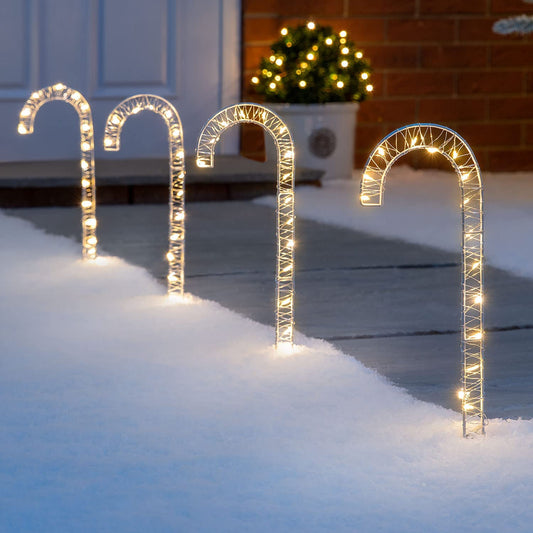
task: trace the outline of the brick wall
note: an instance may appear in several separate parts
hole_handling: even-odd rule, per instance
[[[280,28],[286,25],[295,25],[310,19],[331,26],[338,31],[345,29],[372,62],[374,96],[360,106],[356,139],[356,168],[363,165],[370,151],[383,136],[400,126],[415,122],[436,122],[453,128],[471,144],[483,170],[533,170],[533,37],[501,36],[492,33],[491,26],[498,18],[524,13],[533,14],[533,5],[517,0],[243,0],[243,100],[259,101],[248,83],[257,68],[260,57],[269,53],[269,44],[278,38]],[[243,151],[257,154],[262,148],[262,133],[252,129],[243,134]]]

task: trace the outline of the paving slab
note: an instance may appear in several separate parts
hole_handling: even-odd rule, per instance
[[[460,323],[460,256],[432,248],[374,236],[298,218],[297,224],[295,320],[297,329],[308,335],[328,340],[421,399],[458,409],[456,396],[460,375],[459,327]],[[186,291],[214,301],[262,323],[274,324],[275,216],[271,208],[246,202],[191,203],[187,209],[186,258]],[[486,306],[487,414],[492,417],[532,417],[533,413],[531,389],[533,384],[533,359],[529,348],[533,341],[533,282],[490,267],[486,271]],[[166,207],[159,205],[98,207],[98,236],[101,249],[147,269],[164,284],[167,266],[164,257],[166,251],[168,214]],[[79,210],[72,208],[11,209],[10,213],[30,220],[51,233],[63,234],[79,240]]]

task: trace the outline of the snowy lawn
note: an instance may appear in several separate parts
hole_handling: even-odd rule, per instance
[[[1,330],[0,404],[0,532],[286,532],[336,531],[359,532],[530,532],[532,523],[533,421],[491,421],[486,439],[462,440],[459,414],[415,399],[324,342],[299,337],[300,350],[292,356],[280,356],[272,350],[273,330],[241,317],[213,303],[194,299],[184,304],[168,302],[162,287],[144,271],[113,258],[103,265],[81,263],[79,245],[64,238],[46,235],[21,220],[0,215]],[[328,199],[329,190],[315,191]]]
[[[456,173],[437,170],[414,170],[407,166],[395,165],[386,178],[383,207],[360,207],[359,192],[361,172],[355,172],[353,181],[329,181],[320,189],[312,187],[298,188],[296,194],[296,212],[298,216],[382,236],[391,237],[460,253],[461,241],[461,218],[459,182]],[[533,173],[481,173],[484,184],[485,238],[485,256],[489,264],[522,275],[533,277]],[[262,204],[275,206],[274,197],[265,197],[256,201]]]

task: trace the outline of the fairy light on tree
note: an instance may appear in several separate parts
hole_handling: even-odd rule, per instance
[[[381,206],[385,179],[390,168],[399,157],[413,150],[424,149],[429,153],[440,153],[449,160],[458,175],[461,195],[462,231],[462,337],[461,346],[463,358],[462,373],[462,387],[459,393],[462,405],[463,425],[463,436],[485,433],[483,381],[483,213],[482,184],[479,166],[469,145],[455,132],[448,128],[433,124],[414,124],[396,130],[379,142],[367,161],[363,174],[360,199],[363,206]]]
[[[33,92],[22,108],[19,116],[18,133],[24,135],[33,133],[35,117],[41,106],[50,101],[59,100],[72,105],[78,114],[80,123],[81,179],[82,237],[82,255],[84,259],[96,259],[97,251],[97,243],[96,230],[97,222],[95,212],[96,207],[94,161],[94,134],[92,118],[90,107],[87,101],[81,93],[60,83]]]
[[[120,137],[123,125],[129,116],[134,115],[144,110],[149,110],[161,116],[168,127],[170,187],[169,204],[169,244],[166,256],[169,265],[167,279],[168,294],[183,298],[184,283],[185,212],[184,199],[185,158],[183,144],[183,132],[179,114],[170,102],[156,95],[142,94],[133,96],[123,101],[109,114],[105,128],[104,145],[105,150],[116,151],[120,150]]]
[[[266,102],[312,103],[364,101],[369,93],[373,91],[373,85],[364,81],[369,79],[371,69],[363,54],[347,36],[347,32],[343,30],[337,34],[330,27],[318,25],[311,21],[304,25],[300,25],[295,28],[281,28],[281,38],[271,45],[271,54],[261,59],[259,71],[251,78],[251,82],[257,93],[263,95]]]
[[[278,116],[264,106],[244,103],[225,108],[210,119],[203,129],[198,142],[197,163],[198,167],[214,167],[214,152],[216,144],[225,130],[239,123],[253,123],[261,126],[273,137],[277,150],[278,189],[277,194],[277,257],[276,280],[276,347],[292,349],[294,324],[293,314],[294,294],[294,247],[295,243],[294,188],[294,151],[292,139],[288,128]]]

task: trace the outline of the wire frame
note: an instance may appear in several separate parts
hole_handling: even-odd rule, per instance
[[[294,147],[289,129],[277,115],[264,106],[246,103],[242,103],[225,108],[210,119],[203,129],[199,138],[196,161],[199,167],[213,167],[215,146],[224,131],[237,123],[253,123],[261,126],[273,137],[277,150],[277,257],[276,280],[276,347],[285,347],[292,348],[294,324],[293,314],[294,294],[294,250],[295,238],[294,229],[295,225],[294,206]]]
[[[39,108],[47,102],[55,100],[63,101],[73,106],[78,114],[80,123],[81,175],[82,239],[82,255],[84,259],[95,259],[97,254],[97,242],[96,231],[97,221],[95,213],[96,206],[94,160],[94,132],[91,111],[88,102],[80,92],[68,87],[61,83],[56,84],[33,92],[22,108],[19,116],[18,133],[24,135],[33,133],[35,117]]]
[[[380,141],[366,162],[361,183],[361,202],[363,206],[381,206],[385,179],[390,168],[399,157],[413,150],[424,149],[431,153],[439,152],[450,162],[458,176],[461,195],[462,229],[462,339],[461,343],[463,359],[462,370],[462,389],[458,392],[462,402],[463,428],[463,437],[485,433],[483,376],[483,212],[482,182],[479,166],[471,149],[464,139],[451,129],[436,124],[413,124],[396,130]]]
[[[120,137],[123,126],[128,117],[145,110],[151,111],[161,116],[167,125],[168,129],[170,189],[169,200],[169,244],[166,256],[168,263],[167,288],[168,294],[183,297],[184,287],[185,218],[184,190],[185,168],[185,157],[183,145],[183,131],[179,114],[172,104],[159,96],[147,94],[140,94],[129,98],[123,101],[112,110],[108,117],[105,129],[104,142],[104,149],[110,151],[118,151],[120,147]]]

